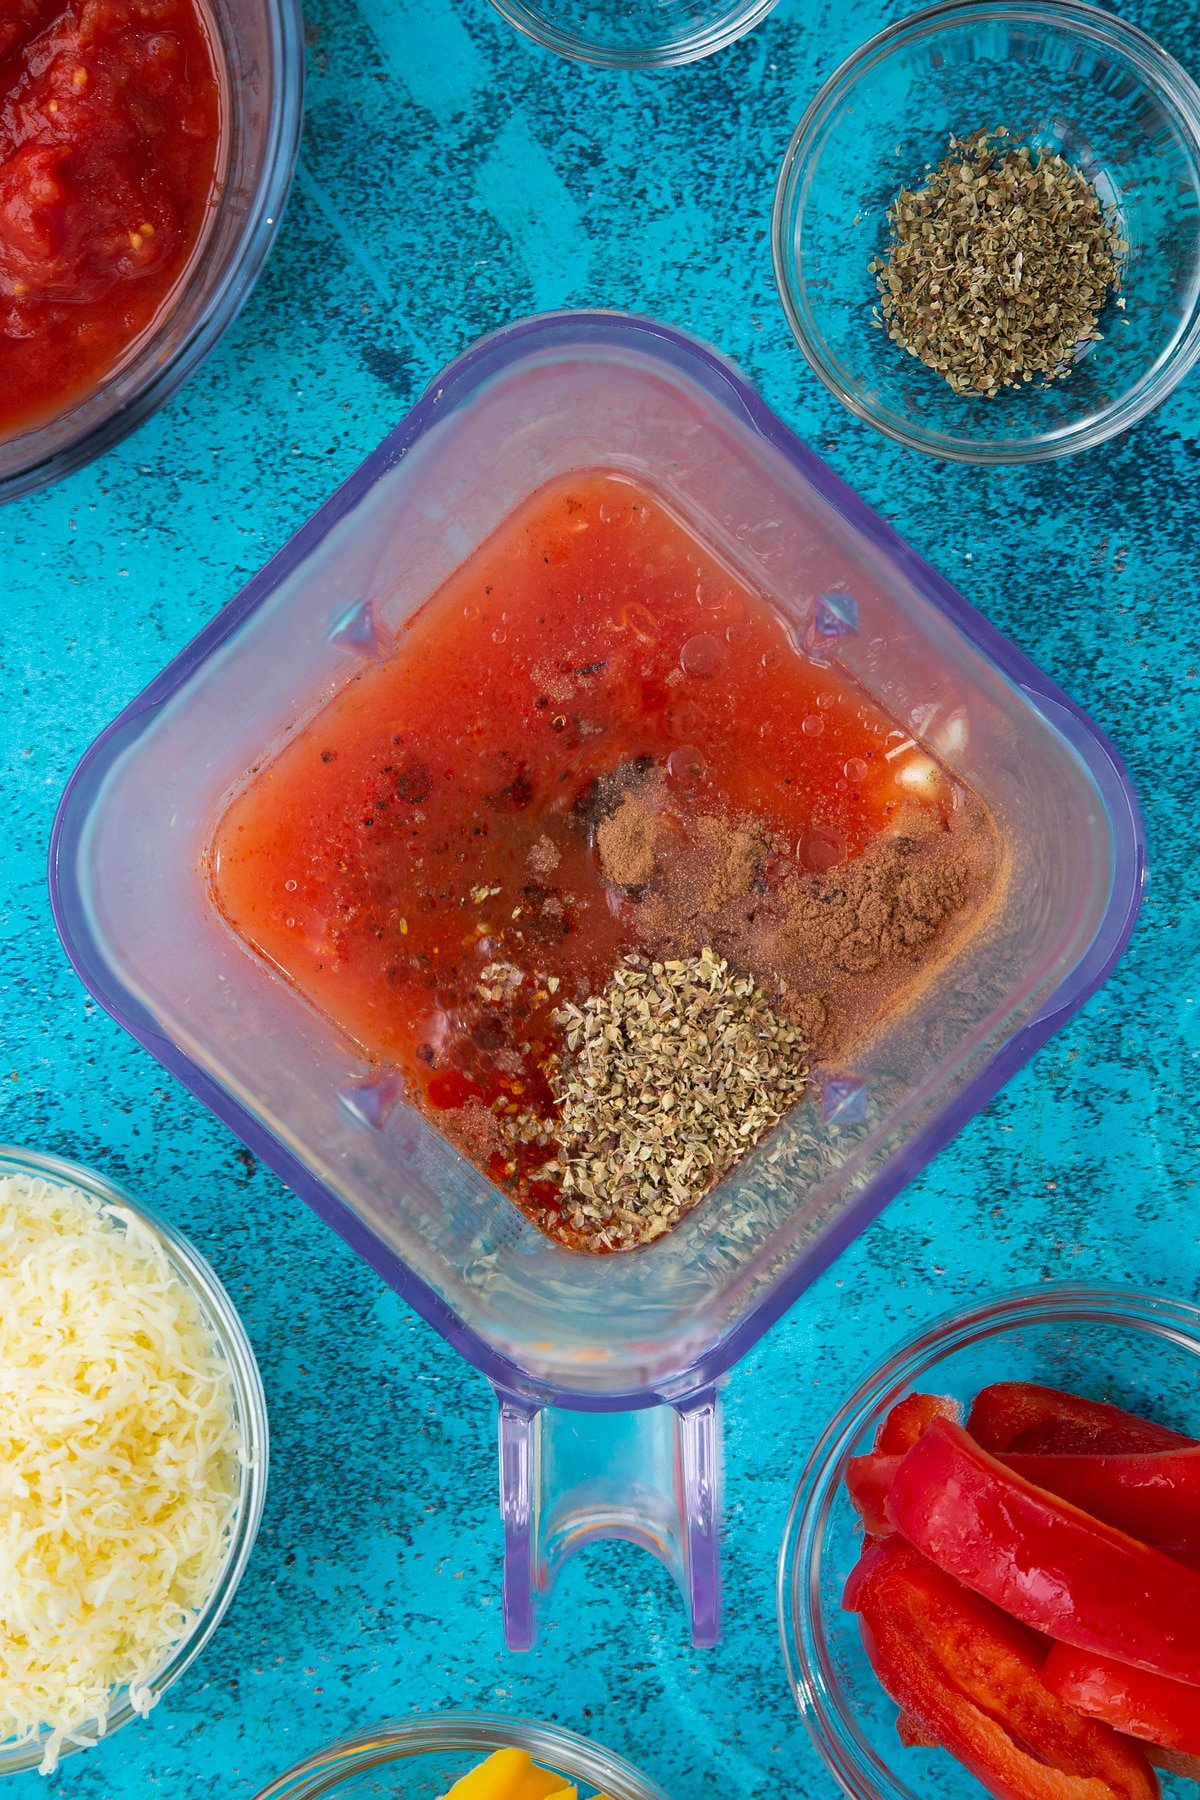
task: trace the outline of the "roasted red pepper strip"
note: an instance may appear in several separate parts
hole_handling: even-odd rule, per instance
[[[887,1455],[876,1453],[851,1459],[847,1466],[845,1480],[848,1495],[869,1535],[876,1538],[885,1538],[895,1530],[887,1514],[886,1503],[895,1474],[903,1458],[899,1455]]]
[[[1049,1387],[1024,1382],[1004,1382],[982,1389],[972,1404],[966,1427],[971,1436],[991,1453],[1100,1454],[1124,1454],[1196,1447],[1198,1440],[1119,1409],[1109,1403],[1092,1401]]]
[[[1036,1486],[1069,1501],[1094,1517],[1172,1555],[1200,1551],[1200,1448],[1125,1455],[1002,1455],[997,1460]],[[887,1534],[886,1497],[901,1458],[875,1454],[851,1460],[847,1470],[847,1489],[868,1530],[879,1537]]]
[[[1032,1628],[1083,1650],[1095,1651],[1175,1679],[1200,1684],[1200,1575],[1014,1474],[951,1421],[934,1421],[897,1469],[887,1500],[887,1513],[896,1529],[940,1567]]]
[[[1055,1644],[1046,1662],[1044,1675],[1047,1686],[1065,1702],[1090,1717],[1101,1719],[1119,1732],[1188,1754],[1200,1756],[1200,1689],[1148,1673],[1114,1660]]]
[[[944,1417],[957,1421],[961,1421],[962,1409],[955,1400],[942,1396],[913,1392],[895,1404],[877,1430],[874,1447],[877,1453],[902,1455],[916,1443],[934,1418]]]
[[[934,1740],[958,1759],[997,1800],[1152,1800],[1159,1786],[1143,1755],[1106,1727],[1083,1717],[1051,1694],[1039,1677],[1043,1648],[1038,1640],[935,1568],[903,1542],[894,1539],[868,1550],[846,1585],[845,1606],[858,1613],[866,1653],[884,1689],[901,1710],[902,1734]]]

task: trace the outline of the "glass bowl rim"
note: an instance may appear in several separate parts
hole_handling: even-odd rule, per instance
[[[159,325],[152,327],[119,372],[137,371],[135,387],[122,404],[109,406],[55,448],[46,448],[43,440],[64,415],[60,414],[10,441],[20,446],[25,437],[29,449],[9,472],[0,474],[0,505],[36,492],[83,467],[124,440],[170,400],[212,353],[253,292],[279,231],[297,161],[304,112],[305,52],[302,0],[256,0],[269,23],[276,52],[267,133],[259,179],[223,274],[184,338],[164,361],[156,355],[162,328],[174,316],[184,289],[204,282],[211,241],[201,243]],[[240,103],[237,83],[227,83],[229,113],[236,117]],[[79,402],[103,401],[111,374]]]
[[[1092,448],[1132,426],[1163,402],[1200,358],[1200,273],[1193,278],[1192,315],[1180,338],[1125,395],[1084,424],[1063,426],[1043,436],[1011,436],[988,443],[946,437],[889,411],[885,414],[861,400],[841,377],[797,278],[791,241],[805,205],[802,181],[817,139],[863,77],[893,53],[964,20],[983,17],[1037,23],[1044,29],[1105,42],[1129,61],[1143,86],[1155,94],[1189,145],[1200,194],[1200,88],[1182,65],[1142,28],[1085,0],[939,0],[882,28],[846,57],[820,87],[796,125],[781,163],[772,207],[771,248],[776,286],[788,326],[808,364],[826,388],[856,417],[908,448],[945,460],[984,466],[1023,464],[1055,459]]]
[[[491,0],[492,7],[512,26],[534,42],[568,59],[610,69],[669,68],[695,61],[722,50],[759,25],[777,5],[779,0],[727,0],[723,14],[709,25],[652,44],[622,46],[602,46],[574,32],[564,30],[552,23],[541,8],[525,0]]]
[[[270,1463],[267,1401],[261,1375],[246,1329],[225,1287],[205,1257],[153,1208],[133,1198],[123,1186],[85,1165],[55,1155],[0,1142],[0,1178],[13,1173],[28,1173],[58,1185],[78,1187],[106,1205],[130,1212],[163,1245],[175,1269],[201,1301],[218,1334],[217,1342],[227,1361],[242,1422],[247,1456],[241,1463],[233,1531],[222,1573],[189,1632],[180,1640],[146,1686],[156,1703],[204,1650],[228,1610],[251,1555],[262,1518]],[[38,1767],[50,1732],[43,1730],[33,1739],[0,1741],[0,1777]],[[138,1715],[125,1690],[119,1690],[108,1711],[102,1744]],[[59,1751],[60,1763],[86,1746],[66,1740]]]
[[[790,1505],[778,1559],[776,1591],[779,1636],[785,1672],[796,1706],[823,1767],[852,1800],[890,1800],[862,1767],[857,1747],[845,1743],[840,1723],[825,1698],[826,1682],[814,1678],[807,1637],[814,1634],[814,1586],[829,1507],[841,1487],[845,1464],[866,1422],[912,1388],[912,1376],[935,1366],[956,1350],[1028,1325],[1064,1319],[1118,1325],[1172,1339],[1200,1358],[1200,1304],[1137,1286],[1108,1283],[1053,1282],[1023,1287],[941,1313],[897,1346],[859,1382],[825,1428],[805,1462]]]
[[[384,1764],[438,1751],[490,1752],[510,1745],[523,1749],[573,1778],[606,1788],[611,1800],[667,1800],[662,1790],[622,1758],[573,1731],[553,1723],[490,1712],[448,1712],[394,1719],[348,1734],[303,1759],[259,1791],[254,1800],[316,1800],[320,1795],[335,1794],[344,1778]]]

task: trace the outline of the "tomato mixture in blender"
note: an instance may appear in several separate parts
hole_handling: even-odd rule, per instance
[[[861,690],[798,640],[796,625],[727,566],[655,493],[619,474],[593,472],[561,479],[529,500],[405,623],[393,655],[364,668],[247,781],[218,822],[208,870],[214,900],[234,930],[375,1060],[401,1070],[411,1099],[543,1228],[573,1248],[623,1250],[663,1234],[802,1096],[810,1059],[850,1043],[976,915],[994,875],[994,836],[978,802]]]

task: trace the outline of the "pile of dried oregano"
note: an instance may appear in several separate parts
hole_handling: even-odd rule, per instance
[[[706,948],[699,956],[653,962],[638,954],[626,955],[601,994],[559,1009],[554,1018],[566,1036],[564,1050],[553,1084],[558,1107],[558,1154],[541,1173],[560,1182],[565,1216],[597,1246],[615,1249],[653,1240],[668,1229],[801,1098],[807,1078],[807,1049],[798,1027],[778,1016],[750,977],[732,974],[725,961]]]
[[[1110,292],[1118,286],[1123,245],[1091,182],[1060,155],[1018,146],[1004,128],[950,140],[950,152],[919,189],[903,190],[887,213],[891,237],[883,255],[869,263],[882,297],[875,318],[894,342],[943,376],[956,392],[994,397],[1001,388],[1065,375],[1080,345],[1101,338],[1096,322]]]

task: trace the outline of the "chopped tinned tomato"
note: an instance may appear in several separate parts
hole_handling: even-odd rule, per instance
[[[0,0],[0,439],[36,426],[87,396],[123,361],[157,320],[187,270],[215,201],[222,138],[218,59],[201,0]]]

